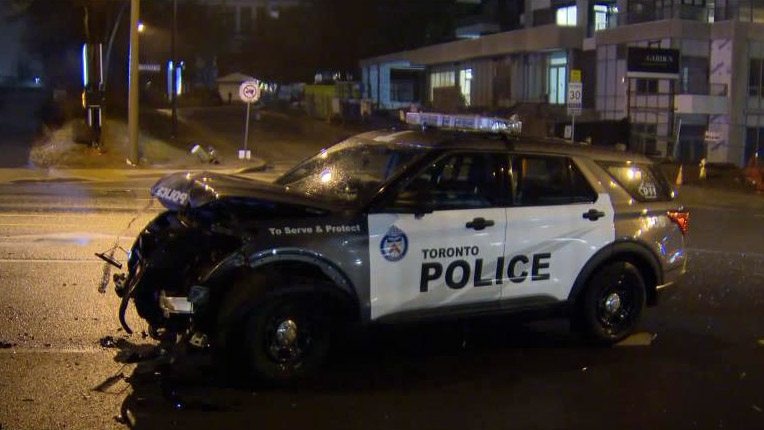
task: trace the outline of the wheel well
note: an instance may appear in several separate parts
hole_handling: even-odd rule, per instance
[[[215,313],[223,312],[223,319],[235,320],[241,317],[241,313],[245,311],[264,297],[270,296],[291,294],[320,297],[322,304],[332,306],[333,317],[340,317],[352,322],[361,318],[358,300],[317,265],[302,261],[282,260],[264,264],[253,268],[241,267],[220,278],[215,293],[217,305],[224,307]]]
[[[660,281],[658,272],[660,269],[659,263],[651,261],[649,251],[643,249],[630,244],[628,248],[624,249],[614,249],[606,254],[601,254],[592,259],[582,271],[581,277],[577,280],[570,298],[573,302],[577,301],[578,297],[585,289],[591,279],[596,273],[600,269],[606,265],[618,261],[625,261],[631,263],[637,268],[645,283],[646,289],[646,297],[647,305],[655,305],[657,298],[656,287]]]
[[[323,270],[317,265],[301,261],[276,261],[254,269],[255,272],[261,271],[269,280],[270,287],[265,292],[272,294],[296,294],[305,296],[314,295],[321,298],[322,304],[331,306],[334,317],[338,316],[351,321],[357,320],[360,316],[357,299],[353,297]],[[288,285],[291,287],[283,291],[278,291],[278,285]]]

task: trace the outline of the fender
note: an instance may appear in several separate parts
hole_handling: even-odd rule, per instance
[[[233,253],[220,262],[199,281],[201,285],[213,286],[225,281],[231,273],[237,269],[244,267],[255,269],[275,262],[286,261],[306,263],[314,266],[321,270],[341,291],[347,294],[357,302],[358,298],[354,287],[349,279],[340,268],[319,253],[299,248],[274,248],[256,252],[247,257],[240,250]]]
[[[629,254],[636,255],[643,261],[647,263],[654,276],[657,285],[663,284],[663,274],[660,263],[657,257],[649,247],[637,241],[621,239],[604,247],[593,256],[590,259],[584,266],[578,276],[568,297],[568,302],[575,303],[579,295],[586,286],[586,282],[601,265],[617,255],[622,254]],[[652,294],[647,290],[648,297]]]

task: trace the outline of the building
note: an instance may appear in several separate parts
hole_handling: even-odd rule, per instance
[[[230,30],[232,37],[230,49],[234,51],[239,51],[242,47],[242,43],[252,36],[256,30],[258,20],[263,19],[278,19],[285,8],[286,9],[299,6],[299,0],[206,0],[205,4],[212,7],[219,6],[224,26]]]
[[[584,117],[605,120],[630,120],[632,150],[694,162],[705,156],[709,162],[733,163],[742,167],[757,156],[764,156],[764,0],[525,0],[515,28],[489,16],[470,23],[472,31],[464,26],[455,33],[456,41],[361,60],[363,95],[379,109],[396,109],[416,103],[436,108],[453,106],[454,93],[459,97],[459,110],[522,111],[530,106],[543,107],[556,122],[568,121],[565,106],[570,70],[582,70]]]

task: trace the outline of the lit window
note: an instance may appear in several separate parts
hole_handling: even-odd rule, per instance
[[[577,26],[577,7],[578,6],[574,5],[558,8],[556,14],[556,24],[559,26]]]
[[[608,7],[605,5],[593,5],[594,17],[594,27],[595,31],[607,29],[608,25]]]
[[[473,71],[471,68],[460,70],[459,81],[461,92],[465,102],[465,106],[470,106],[471,102],[471,91],[473,75]]]
[[[547,69],[548,77],[548,102],[551,104],[564,104],[565,102],[567,78],[567,54],[563,52],[558,52],[550,55]]]
[[[430,78],[430,100],[432,101],[434,97],[434,89],[438,88],[449,87],[453,87],[456,85],[455,78],[455,73],[452,71],[445,71],[443,72],[437,72],[431,73]]]

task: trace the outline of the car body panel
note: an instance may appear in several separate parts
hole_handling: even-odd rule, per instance
[[[656,282],[675,282],[685,270],[684,237],[665,212],[679,208],[675,201],[647,203],[636,202],[596,161],[650,163],[642,156],[572,144],[486,138],[477,136],[413,131],[382,131],[359,135],[375,141],[396,142],[428,148],[433,154],[454,151],[478,151],[565,156],[573,161],[596,194],[596,201],[557,206],[499,207],[484,209],[452,210],[425,214],[407,213],[387,213],[374,206],[396,192],[410,172],[403,172],[390,178],[370,200],[350,204],[289,191],[288,187],[219,174],[203,173],[179,173],[162,178],[151,192],[177,216],[209,210],[223,215],[230,208],[242,222],[235,228],[222,229],[243,239],[240,247],[230,252],[192,282],[203,287],[218,288],[228,274],[242,268],[257,269],[288,260],[315,266],[357,302],[358,318],[364,322],[426,317],[450,314],[475,314],[572,302],[596,266],[621,251],[644,256]],[[465,223],[477,217],[493,220],[495,225],[483,231],[465,229]],[[591,209],[601,211],[605,216],[593,222],[581,216]],[[448,249],[469,248],[468,255],[448,255]],[[134,246],[134,255],[143,255],[140,240]],[[463,259],[452,269],[447,283],[449,265]],[[427,250],[438,250],[431,259]]]

